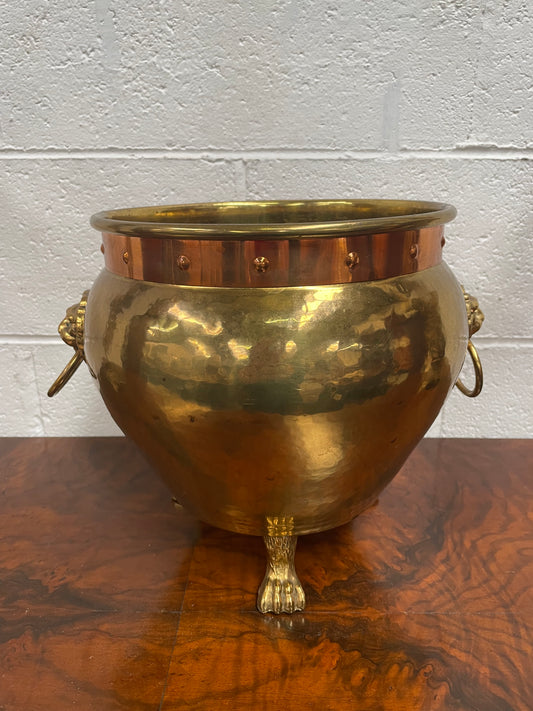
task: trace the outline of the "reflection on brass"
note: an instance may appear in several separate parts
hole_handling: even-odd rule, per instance
[[[269,554],[267,574],[258,598],[259,609],[278,611],[304,609],[304,596],[292,565],[297,536],[345,524],[374,502],[433,422],[459,374],[467,350],[469,327],[462,290],[441,256],[442,224],[456,214],[453,208],[441,204],[394,201],[303,201],[286,203],[232,203],[124,210],[94,216],[93,223],[104,231],[106,269],[98,276],[89,294],[82,342],[86,361],[96,375],[102,396],[115,421],[143,450],[179,502],[203,521],[235,532],[264,536]],[[272,267],[262,274],[253,266],[259,253]],[[348,270],[345,257],[357,252],[357,269]],[[182,271],[175,260],[187,254],[191,268]],[[413,243],[419,247],[416,261],[408,254]],[[126,250],[130,258],[126,266],[121,257]]]
[[[129,255],[128,251],[124,250],[122,254],[122,259],[124,263],[124,264],[128,264],[129,260]]]
[[[412,259],[417,259],[419,251],[419,248],[417,244],[412,244],[409,249],[409,254]]]

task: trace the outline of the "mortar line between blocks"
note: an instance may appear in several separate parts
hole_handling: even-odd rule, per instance
[[[435,159],[474,160],[533,160],[533,148],[515,148],[491,146],[472,146],[453,149],[407,149],[396,151],[390,151],[374,149],[358,150],[311,148],[260,148],[246,150],[214,149],[183,150],[177,149],[125,148],[90,149],[81,148],[71,149],[0,149],[0,159],[11,160],[71,160],[94,159],[152,159],[226,161],[249,160],[301,160],[305,159],[324,160],[367,160],[400,161],[410,159],[431,160]]]
[[[58,335],[30,334],[0,334],[0,345],[59,345],[63,343]]]
[[[235,176],[236,192],[238,200],[246,200],[247,192],[246,165],[244,159],[239,159],[235,161]]]

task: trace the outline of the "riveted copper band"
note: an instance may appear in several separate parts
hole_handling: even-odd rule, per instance
[[[300,239],[247,240],[215,239],[180,239],[130,236],[103,232],[103,243],[106,269],[118,275],[138,280],[180,285],[230,287],[271,287],[350,283],[383,279],[416,272],[439,264],[442,258],[443,226],[438,225],[415,230],[396,230],[392,232],[343,236],[315,237],[311,236]]]

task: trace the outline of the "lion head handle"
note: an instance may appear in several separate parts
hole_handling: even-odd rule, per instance
[[[465,291],[463,287],[462,287],[467,313],[469,332],[469,337],[476,333],[481,327],[485,318],[483,313],[479,307],[478,299]]]
[[[456,380],[456,385],[462,393],[470,397],[476,397],[481,392],[483,384],[483,372],[479,356],[475,347],[470,339],[481,327],[484,320],[484,315],[479,306],[477,298],[469,294],[461,286],[464,296],[468,322],[469,336],[467,350],[471,357],[473,364],[476,378],[474,387],[470,389],[464,385],[460,379]]]
[[[65,343],[74,349],[74,354],[69,362],[50,388],[47,394],[51,397],[61,390],[84,360],[84,331],[85,311],[89,292],[88,290],[83,293],[80,302],[69,307],[66,312],[66,315],[59,325],[58,332]]]

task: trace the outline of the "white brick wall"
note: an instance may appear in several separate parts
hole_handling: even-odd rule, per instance
[[[88,215],[99,209],[128,205],[226,199],[312,197],[406,197],[450,201],[460,214],[447,230],[446,259],[465,286],[478,296],[487,319],[476,339],[485,368],[486,388],[474,402],[454,390],[431,432],[432,436],[533,436],[533,348],[532,205],[533,113],[531,101],[533,8],[528,0],[498,0],[463,2],[359,0],[263,0],[254,4],[238,0],[160,0],[28,0],[4,5],[0,76],[0,282],[0,435],[117,434],[88,373],[81,370],[58,397],[49,401],[45,390],[71,354],[54,333],[66,307],[90,286],[101,266],[98,234],[88,226]]]

